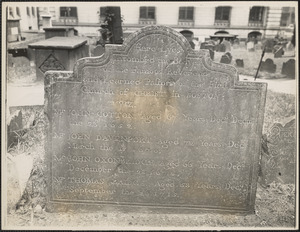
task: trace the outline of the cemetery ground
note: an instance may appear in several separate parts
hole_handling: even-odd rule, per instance
[[[44,176],[45,167],[44,160],[45,124],[42,106],[29,106],[23,115],[28,121],[28,127],[18,134],[18,142],[9,148],[8,156],[14,158],[20,156],[31,157],[33,161],[33,166],[23,194],[16,208],[11,209],[7,216],[7,225],[12,228],[25,227],[63,228],[78,227],[84,229],[91,227],[98,229],[109,227],[127,228],[148,227],[215,227],[272,227],[276,228],[285,227],[294,228],[296,219],[295,208],[295,184],[273,182],[268,185],[263,185],[258,181],[255,208],[255,214],[245,216],[225,214],[206,213],[192,214],[157,214],[151,211],[144,212],[140,207],[125,213],[121,210],[115,211],[103,211],[84,213],[73,212],[57,213],[49,213],[44,210],[46,202],[46,184]],[[295,116],[295,94],[277,92],[276,88],[267,92],[267,96],[263,131],[264,135],[275,122],[283,122],[290,118]],[[43,86],[42,82],[35,82],[35,70],[24,57],[12,58],[13,67],[8,67],[8,85],[29,86]],[[244,59],[245,68],[237,68],[242,76],[254,77],[261,55],[260,51],[248,52],[244,49],[232,49],[231,53],[233,57],[232,66],[236,59]],[[266,53],[264,59],[272,58],[277,66],[277,72],[272,74],[260,71],[257,81],[269,79],[274,80],[284,78],[281,72],[282,63],[290,59],[289,55],[274,59],[273,53]],[[216,52],[214,61],[219,63],[222,53]]]

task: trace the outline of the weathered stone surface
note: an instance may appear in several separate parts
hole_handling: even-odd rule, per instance
[[[266,61],[262,61],[260,70],[263,71],[265,71],[271,73],[275,73],[276,71],[276,63],[275,65],[272,59],[266,59]]]
[[[266,83],[240,82],[235,67],[212,62],[207,50],[193,51],[187,40],[171,28],[159,26],[148,26],[129,36],[122,45],[107,45],[105,53],[102,57],[81,59],[75,64],[74,73],[53,71],[46,73],[45,84],[46,97],[45,110],[49,120],[46,153],[48,168],[47,172],[49,187],[47,210],[60,210],[106,207],[122,207],[143,206],[143,210],[150,206],[156,210],[162,209],[172,212],[208,210],[216,212],[253,213],[256,189],[266,87]]]
[[[289,59],[288,61],[283,63],[282,67],[282,71],[281,73],[285,75],[287,75],[287,77],[294,78],[295,78],[295,60],[293,59]]]
[[[87,43],[87,39],[73,36],[71,37],[54,37],[41,41],[34,43],[29,45],[29,48],[33,49],[35,54],[34,57],[36,69],[36,75],[38,80],[43,80],[45,72],[51,70],[64,70],[69,71],[73,70],[74,65],[77,60],[81,58],[89,56],[89,52],[88,47],[84,45]]]
[[[244,67],[244,63],[243,59],[236,59],[236,63],[237,67]]]
[[[220,63],[229,64],[231,63],[232,59],[232,55],[228,52],[224,54],[221,58]]]
[[[279,123],[274,124],[271,128],[267,133],[267,147],[266,152],[263,153],[261,164],[263,173],[262,174],[263,181],[265,184],[269,184],[273,182],[273,181],[287,184],[288,183],[295,183],[296,171],[296,134],[296,130],[295,119],[293,119],[285,124]]]

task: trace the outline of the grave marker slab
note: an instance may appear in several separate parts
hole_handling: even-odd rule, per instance
[[[50,71],[46,73],[45,84],[45,109],[49,122],[47,137],[46,155],[48,168],[47,175],[49,184],[47,210],[70,210],[114,208],[130,208],[138,205],[144,210],[166,210],[170,212],[209,210],[213,212],[224,212],[245,214],[254,212],[255,199],[266,88],[266,83],[240,82],[236,69],[232,66],[216,63],[211,60],[207,50],[194,51],[182,35],[170,28],[161,26],[148,26],[132,34],[125,40],[123,45],[106,45],[106,53],[100,57],[78,59],[73,72],[59,71]]]
[[[295,119],[294,119],[285,124],[278,123],[274,124],[270,130],[267,134],[268,148],[268,153],[262,157],[262,168],[264,171],[263,176],[265,184],[269,184],[273,182],[273,181],[282,183],[289,184],[295,183],[296,171],[296,130]]]
[[[261,71],[265,71],[271,73],[275,73],[276,71],[276,63],[275,65],[272,59],[266,59],[266,61],[262,61],[261,66]]]
[[[244,63],[243,59],[236,59],[236,63],[237,67],[244,67]]]
[[[288,61],[283,63],[282,67],[282,71],[281,73],[283,74],[288,76],[286,77],[295,78],[295,59],[289,59]]]

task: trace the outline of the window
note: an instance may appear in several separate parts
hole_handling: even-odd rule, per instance
[[[260,7],[257,6],[253,7],[250,9],[249,20],[249,21],[262,22],[263,22],[263,19],[264,7]]]
[[[106,14],[107,7],[100,7],[100,17],[103,18],[107,15]]]
[[[282,10],[280,25],[281,26],[289,26],[290,24],[294,24],[295,22],[295,8],[293,7],[283,7]]]
[[[20,8],[18,7],[16,7],[16,14],[20,17],[21,17],[20,10]]]
[[[140,7],[140,19],[147,19],[154,20],[155,18],[155,7]]]
[[[194,7],[180,7],[179,10],[179,20],[188,20],[192,21],[193,19],[194,11]]]
[[[77,17],[77,8],[75,7],[60,7],[60,17]]]
[[[30,8],[28,7],[26,7],[27,15],[30,16],[31,16],[30,12]]]
[[[35,16],[35,11],[34,7],[30,8],[32,9],[32,15]]]
[[[230,15],[230,7],[217,7],[216,9],[215,20],[225,21],[229,21]]]
[[[9,7],[9,14],[10,18],[14,18],[14,15],[12,7]]]

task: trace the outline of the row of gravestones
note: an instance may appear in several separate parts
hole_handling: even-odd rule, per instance
[[[281,74],[286,75],[286,76],[291,78],[295,78],[295,59],[289,59],[288,61],[283,63],[282,68]],[[260,69],[261,71],[265,71],[271,73],[275,73],[276,71],[276,63],[275,65],[272,59],[267,59],[261,63],[261,67]]]
[[[289,59],[288,61],[283,63],[282,68],[281,74],[285,75],[290,78],[295,78],[295,59]],[[266,59],[266,61],[263,61],[261,64],[260,71],[265,71],[271,73],[275,73],[276,71],[276,63],[275,65],[272,59]],[[229,64],[231,64],[232,60],[232,55],[228,52],[221,56],[220,63]],[[244,67],[244,61],[241,59],[236,59],[236,63],[237,67]]]

